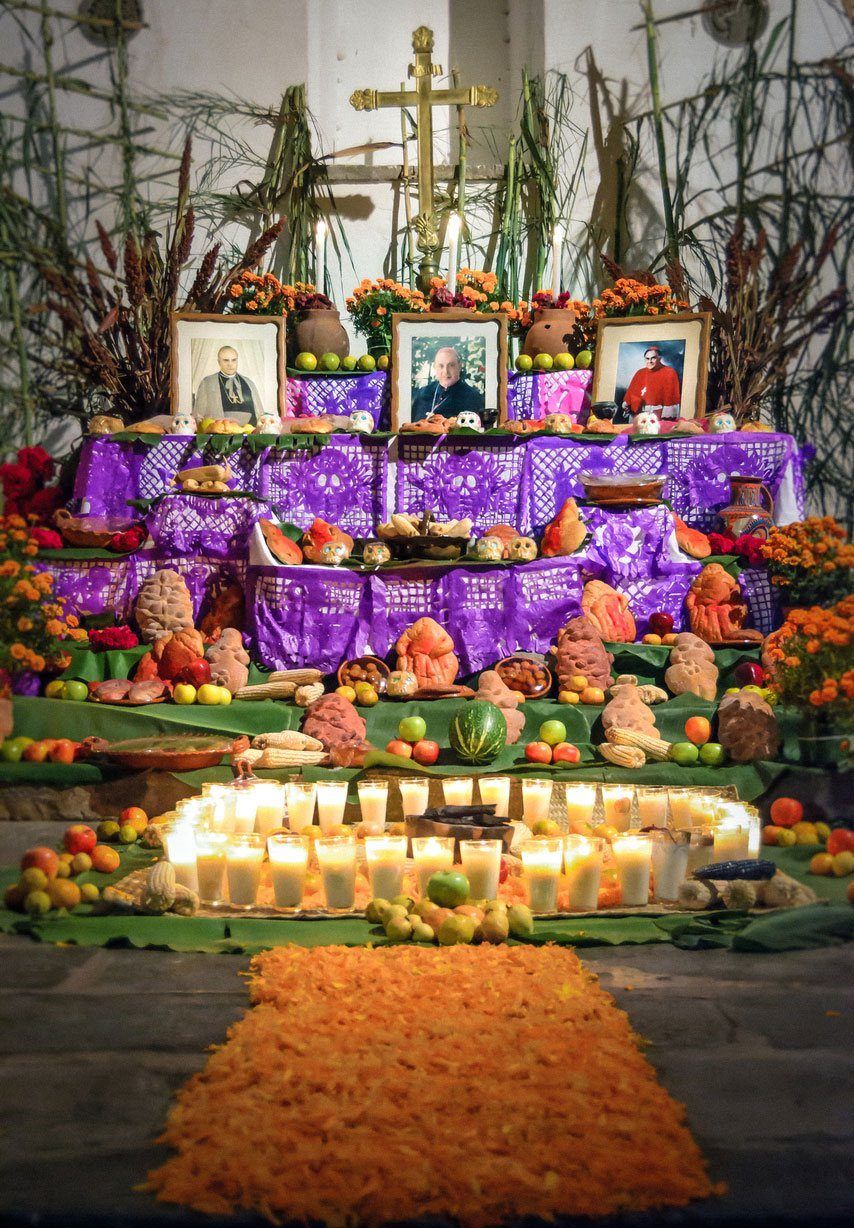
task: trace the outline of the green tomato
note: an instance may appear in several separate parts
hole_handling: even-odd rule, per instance
[[[357,364],[358,368],[362,371],[369,372],[375,370],[376,366],[376,361],[372,354],[366,354],[359,357]]]
[[[547,371],[552,369],[554,365],[553,357],[549,354],[541,353],[534,356],[534,369]]]
[[[347,371],[354,371],[357,367],[357,360],[355,356],[351,355],[346,355],[341,361],[341,368]]]
[[[670,752],[670,759],[677,764],[681,766],[690,766],[697,763],[700,756],[699,748],[692,743],[689,742],[673,743]]]
[[[63,699],[76,702],[81,702],[87,699],[89,692],[88,687],[85,682],[71,679],[64,684]]]
[[[312,371],[316,369],[318,364],[318,360],[314,354],[310,352],[301,352],[296,356],[295,365],[298,370],[308,371]]]
[[[725,762],[726,758],[726,752],[723,746],[718,743],[708,742],[699,748],[699,761],[708,766],[719,766]]]
[[[426,736],[427,728],[426,721],[421,717],[416,715],[403,718],[399,723],[398,730],[398,735],[402,740],[413,743],[417,742]]]
[[[559,370],[572,370],[575,365],[575,361],[573,357],[568,351],[555,356],[554,361],[554,367]]]
[[[441,907],[454,908],[466,902],[469,895],[469,880],[464,874],[458,871],[438,871],[431,876],[427,884],[427,891],[428,899]]]
[[[577,369],[588,369],[592,366],[593,356],[592,351],[586,349],[579,352],[575,358],[575,365]]]
[[[567,730],[564,723],[555,719],[545,721],[540,727],[539,734],[539,739],[551,747],[567,740]]]
[[[532,370],[534,364],[531,356],[527,354],[521,353],[517,358],[515,362],[515,367],[517,371],[523,372],[527,372]]]
[[[325,371],[333,372],[339,369],[341,365],[341,358],[335,353],[328,352],[323,354],[320,360],[320,368]]]
[[[5,762],[10,763],[15,763],[21,760],[24,748],[18,745],[12,740],[5,740],[0,747],[0,759]]]

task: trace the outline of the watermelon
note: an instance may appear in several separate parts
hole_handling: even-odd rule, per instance
[[[451,722],[449,733],[450,745],[462,761],[474,764],[487,763],[496,758],[507,743],[507,727],[505,718],[501,710],[490,701],[474,700],[465,704]]]

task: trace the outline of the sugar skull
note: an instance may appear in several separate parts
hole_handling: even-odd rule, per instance
[[[711,415],[708,421],[708,425],[710,433],[726,433],[736,431],[737,427],[733,414],[729,412],[718,412]]]
[[[471,430],[478,432],[483,432],[483,427],[482,422],[479,414],[473,411],[462,411],[456,418],[456,427]]]
[[[253,433],[258,434],[262,434],[279,435],[282,427],[281,420],[277,414],[264,412],[260,416]]]
[[[508,558],[515,562],[530,561],[536,559],[538,552],[537,544],[532,538],[520,536],[511,541],[508,547]]]
[[[374,429],[374,422],[373,415],[367,410],[354,410],[349,416],[348,420],[350,429],[359,433],[371,433]]]
[[[635,433],[643,435],[658,435],[661,431],[661,422],[656,412],[649,410],[643,410],[637,414],[634,425]]]
[[[389,548],[385,543],[377,541],[365,543],[363,551],[363,561],[366,566],[379,566],[389,562],[391,558],[391,552]]]
[[[335,541],[324,543],[321,549],[320,554],[320,560],[322,564],[336,566],[341,565],[349,556],[349,551],[345,542]]]
[[[170,426],[170,432],[174,435],[195,435],[197,430],[197,426],[195,418],[188,411],[179,411],[172,415]]]
[[[473,549],[474,557],[481,561],[497,562],[503,560],[504,544],[500,538],[486,535],[475,541]]]
[[[554,413],[546,416],[542,423],[547,430],[560,434],[571,434],[573,427],[573,420],[568,414],[562,413]]]
[[[390,698],[407,698],[413,695],[418,689],[418,681],[414,673],[408,671],[398,670],[390,673],[387,680],[386,693]]]

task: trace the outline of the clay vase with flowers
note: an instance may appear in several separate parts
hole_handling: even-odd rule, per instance
[[[843,526],[828,516],[772,527],[760,551],[784,610],[810,606],[827,606],[854,591],[854,545],[848,541]]]
[[[393,313],[419,313],[427,311],[427,303],[421,291],[413,290],[389,278],[374,280],[364,279],[345,302],[356,331],[366,339],[368,353],[376,357],[391,352],[392,328],[391,321]]]
[[[258,274],[246,271],[232,283],[229,292],[228,311],[244,314],[287,315],[287,358],[291,363],[299,352],[310,352],[319,358],[325,353],[334,353],[341,359],[349,353],[349,339],[341,323],[339,314],[331,300],[311,283],[284,284],[272,273]]]

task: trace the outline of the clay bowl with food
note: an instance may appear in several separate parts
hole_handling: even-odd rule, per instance
[[[528,699],[542,698],[551,691],[553,684],[553,675],[542,656],[534,653],[516,653],[504,658],[496,664],[495,669],[502,681],[512,690],[519,691]]]
[[[232,754],[235,739],[226,735],[166,735],[158,737],[145,737],[111,742],[95,737],[86,738],[81,745],[83,756],[89,759],[103,759],[129,770],[191,771],[219,765],[224,756]]]
[[[117,518],[82,515],[74,517],[67,509],[61,508],[54,513],[53,521],[66,544],[75,548],[105,549],[115,534],[130,529],[136,523],[126,517]]]
[[[447,537],[439,535],[420,534],[415,536],[400,535],[384,539],[391,550],[394,557],[400,560],[424,559],[435,561],[456,561],[467,550],[469,543],[468,537]]]
[[[337,672],[338,685],[355,687],[358,682],[367,682],[381,694],[385,692],[388,678],[391,672],[389,666],[379,658],[371,655],[367,655],[347,660],[340,666]]]
[[[584,489],[586,501],[602,506],[617,506],[638,507],[655,505],[662,501],[664,485],[667,479],[665,474],[631,473],[604,475],[584,471],[578,475]]]
[[[405,821],[408,839],[423,837],[453,837],[455,841],[455,861],[460,861],[459,840],[478,840],[501,839],[504,853],[509,852],[514,834],[513,824],[495,816],[493,805],[473,805],[467,806],[448,806],[431,809],[419,816],[408,816]]]

